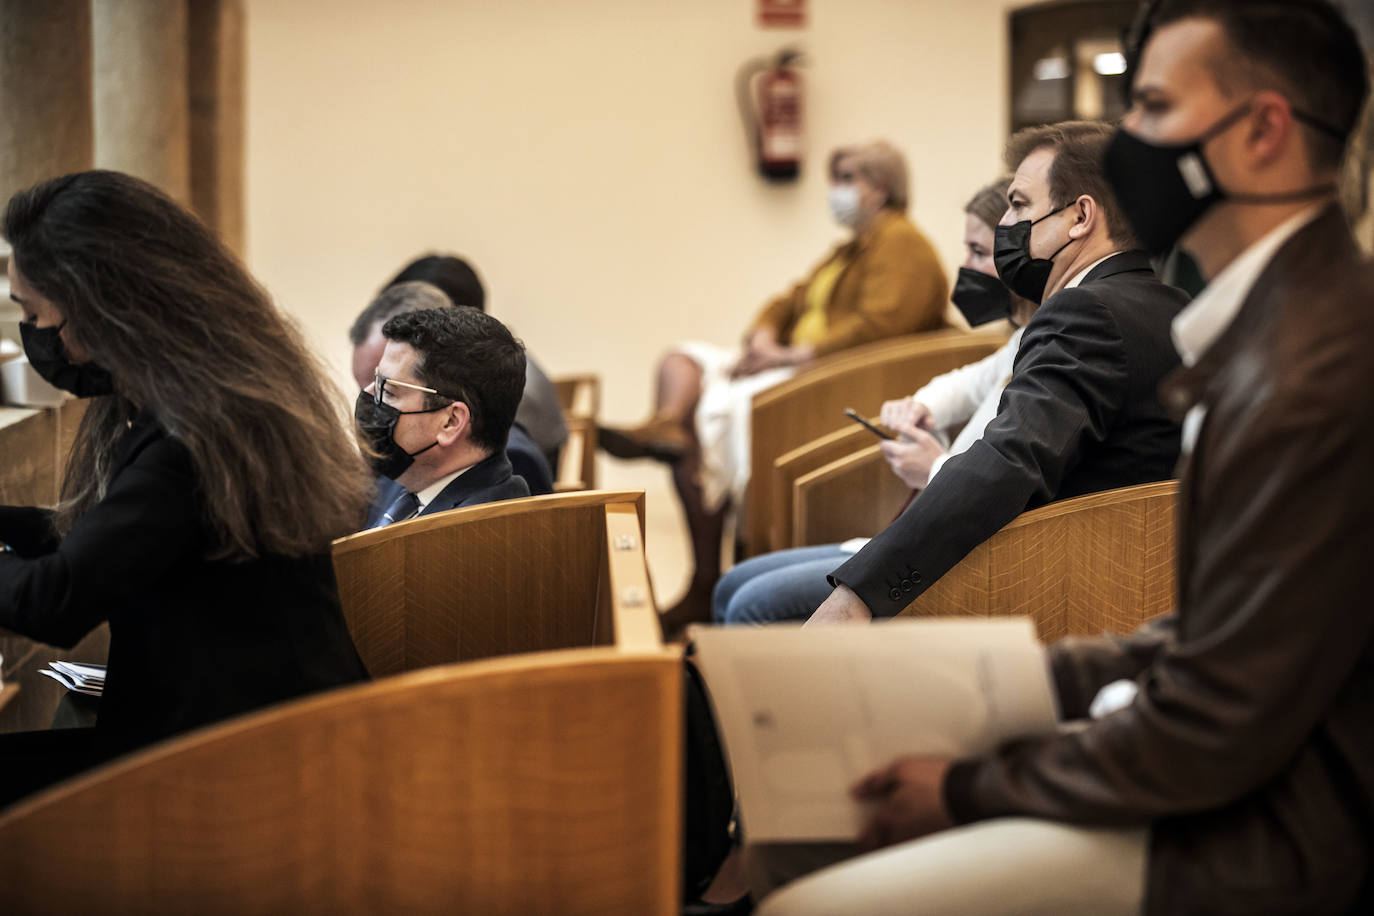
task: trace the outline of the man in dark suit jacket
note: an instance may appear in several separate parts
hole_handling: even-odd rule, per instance
[[[811,623],[857,621],[897,614],[976,546],[1024,511],[1054,500],[1170,477],[1178,457],[1179,427],[1158,401],[1157,385],[1179,362],[1169,336],[1170,322],[1188,300],[1185,293],[1159,283],[1144,252],[1137,251],[1101,170],[1101,157],[1112,131],[1102,123],[1073,122],[1022,131],[1008,145],[1008,165],[1017,172],[1008,193],[1010,206],[996,235],[998,272],[1015,292],[1043,304],[1027,326],[997,417],[968,451],[947,461],[903,515],[830,576],[837,588],[811,619]]]
[[[506,447],[525,380],[524,350],[500,321],[474,309],[443,307],[397,314],[382,326],[387,341],[372,384],[359,395],[357,410],[359,426],[377,456],[374,462],[380,476],[378,492],[367,521],[369,528],[450,509],[531,495],[524,478],[513,474]]]
[[[381,329],[390,318],[406,312],[453,306],[453,301],[442,289],[425,279],[391,282],[359,315],[350,332],[350,339],[354,342],[353,373],[361,389],[372,383],[374,374],[387,343]],[[554,488],[552,467],[544,449],[519,419],[522,413],[518,408],[516,422],[512,425],[506,449],[514,473],[525,478],[531,495],[551,494]],[[529,401],[527,390],[521,400],[522,410]],[[527,356],[527,389],[529,380]]]

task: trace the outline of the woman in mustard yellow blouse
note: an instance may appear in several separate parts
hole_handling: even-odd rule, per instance
[[[709,619],[711,590],[720,573],[720,551],[725,511],[741,499],[749,474],[749,405],[754,394],[782,381],[819,356],[887,337],[941,328],[949,293],[944,273],[931,242],[907,219],[909,177],[901,152],[882,141],[837,149],[831,154],[829,204],[834,219],[852,230],[853,237],[833,250],[807,278],[767,304],[746,333],[741,353],[702,343],[684,343],[659,362],[654,416],[638,428],[601,430],[601,445],[613,456],[627,458],[651,457],[671,462],[692,537],[695,571],[686,597],[662,618],[666,630]]]

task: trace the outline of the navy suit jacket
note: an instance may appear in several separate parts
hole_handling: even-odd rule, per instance
[[[901,516],[829,577],[855,591],[876,617],[897,614],[978,545],[1024,511],[1059,499],[1165,479],[1173,475],[1179,455],[1180,429],[1157,397],[1159,382],[1180,363],[1170,335],[1171,321],[1188,301],[1186,292],[1159,283],[1144,252],[1132,251],[1115,255],[1092,269],[1079,286],[1060,291],[1043,304],[1026,327],[998,413],[979,440],[965,452],[949,459],[934,479]]]
[[[513,473],[511,461],[503,450],[493,453],[450,482],[418,515],[424,516],[451,509],[530,496],[530,490],[524,479]],[[402,493],[403,488],[393,480],[379,477],[377,494],[368,515],[366,528],[374,527],[381,519],[382,515]]]
[[[529,495],[547,495],[554,491],[552,471],[543,451],[521,424],[517,423],[512,425],[507,444],[506,453],[510,460],[513,473],[524,478],[529,490]]]

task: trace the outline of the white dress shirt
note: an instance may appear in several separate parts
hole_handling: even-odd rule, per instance
[[[930,411],[936,428],[942,430],[964,423],[962,430],[946,452],[934,461],[930,475],[931,480],[949,457],[967,450],[982,434],[988,423],[995,418],[1003,389],[1010,377],[1023,329],[1018,329],[1002,347],[984,359],[936,377],[912,396],[915,401],[925,405]]]
[[[1233,321],[1264,270],[1282,245],[1320,214],[1326,204],[1315,204],[1290,218],[1247,248],[1219,273],[1193,301],[1174,318],[1171,328],[1172,337],[1184,366],[1192,366]],[[1190,410],[1183,423],[1181,448],[1184,453],[1191,452],[1203,419],[1203,410],[1200,405]]]
[[[469,465],[447,475],[415,494],[419,502],[414,512],[406,518],[417,516],[422,513],[429,504],[454,480],[475,465]],[[400,522],[403,519],[395,519]]]

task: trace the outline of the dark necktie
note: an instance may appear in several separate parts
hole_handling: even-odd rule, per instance
[[[405,520],[415,513],[419,506],[419,500],[416,495],[408,491],[404,491],[382,515],[381,520],[373,527],[383,527],[396,521]]]

